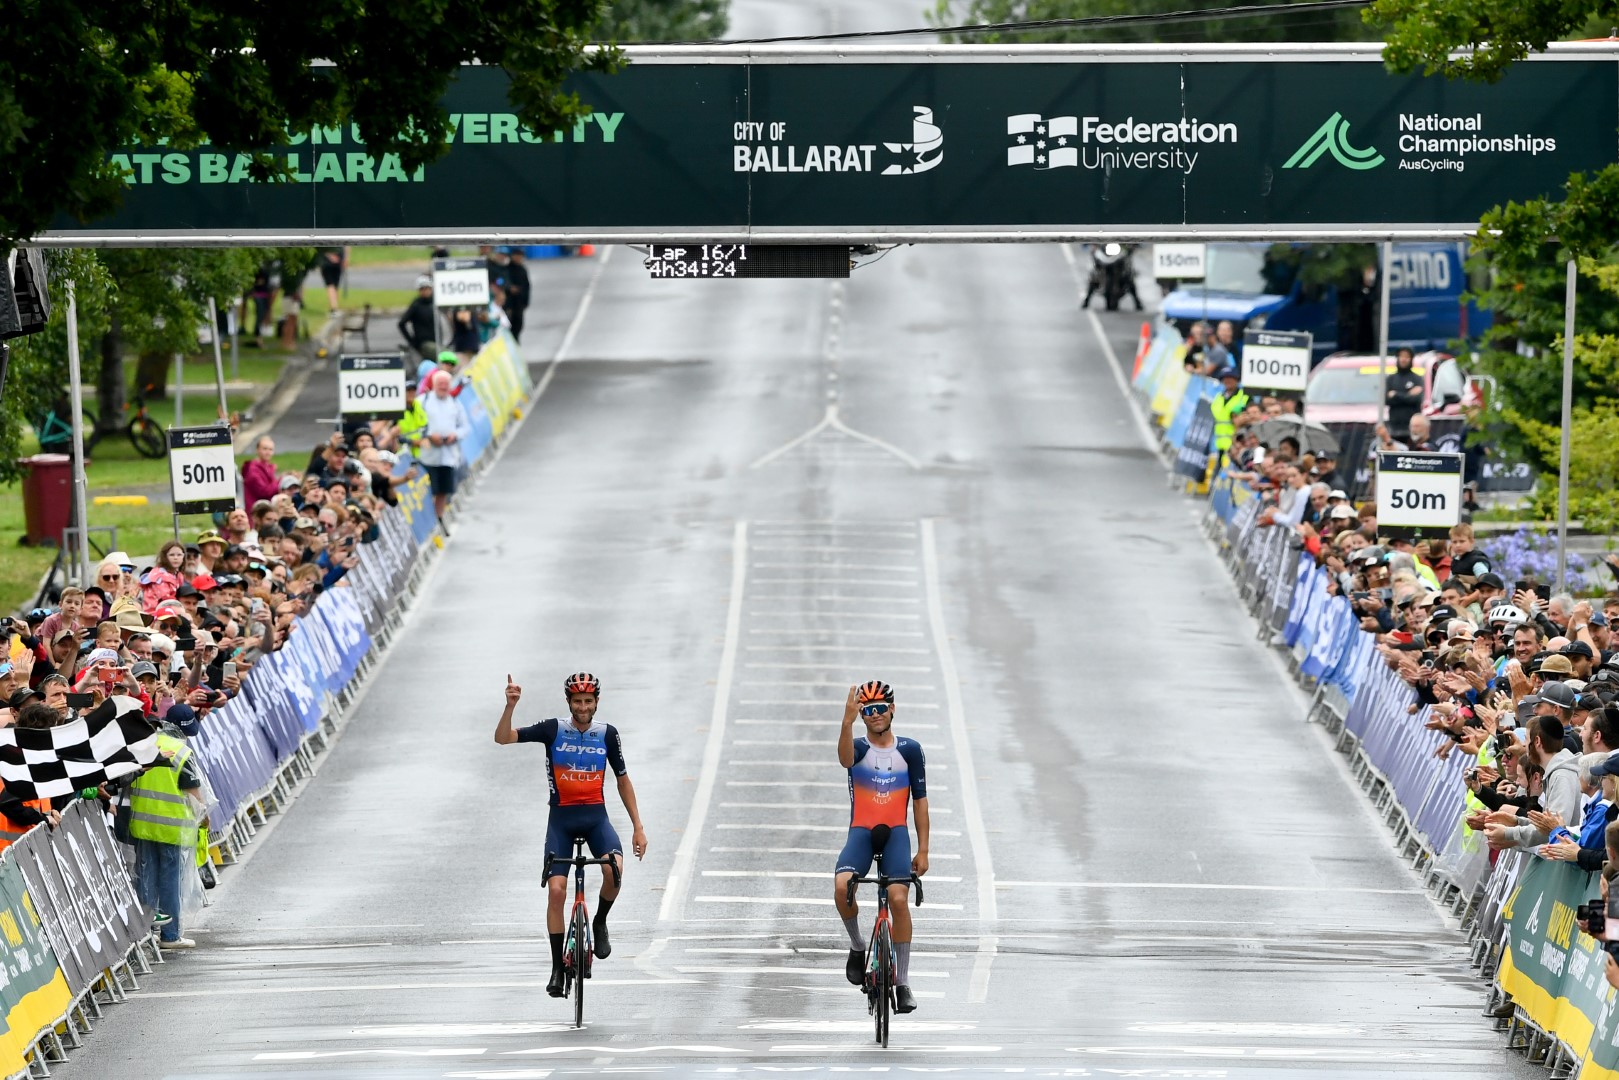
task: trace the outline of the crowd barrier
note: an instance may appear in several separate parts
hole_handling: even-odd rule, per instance
[[[1326,572],[1304,555],[1296,533],[1257,524],[1259,500],[1220,469],[1210,480],[1204,528],[1218,546],[1263,641],[1282,651],[1294,676],[1312,695],[1306,719],[1323,724],[1350,761],[1352,773],[1391,830],[1398,849],[1436,901],[1448,907],[1468,933],[1473,961],[1487,992],[1485,1013],[1497,1017],[1511,1045],[1561,1078],[1619,1080],[1619,999],[1605,981],[1606,959],[1598,943],[1577,928],[1573,909],[1598,893],[1598,875],[1521,852],[1504,852],[1493,864],[1482,836],[1463,827],[1467,795],[1463,775],[1475,760],[1458,751],[1436,756],[1449,737],[1425,728],[1428,711],[1376,651],[1372,635],[1362,630],[1347,598],[1328,594]],[[1131,381],[1164,444],[1166,465],[1182,456],[1185,427],[1177,423],[1208,390],[1202,380],[1183,371],[1184,348],[1173,333],[1162,333],[1147,347]]]
[[[374,672],[437,550],[428,479],[423,475],[396,488],[400,506],[380,518],[376,539],[359,547],[357,563],[297,621],[283,648],[254,663],[235,698],[206,717],[190,746],[214,796],[209,829],[210,865],[223,869],[238,861],[258,830],[288,804],[341,727],[362,686]],[[151,932],[152,912],[139,904],[125,861],[97,804],[74,802],[57,828],[36,827],[0,856],[0,937],[7,960],[0,964],[0,1076],[42,1076],[89,1032],[103,1005],[122,1000],[161,957]],[[468,381],[459,393],[475,432],[463,445],[465,486],[458,490],[457,501],[470,493],[506,438],[534,386],[514,340],[504,332],[487,343],[467,367]],[[413,464],[405,453],[397,467],[402,476]]]

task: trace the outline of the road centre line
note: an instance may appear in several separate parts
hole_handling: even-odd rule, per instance
[[[659,909],[659,922],[667,922],[681,914],[696,858],[698,845],[716,782],[719,765],[724,748],[728,705],[731,694],[739,642],[747,567],[747,522],[738,520],[733,531],[732,570],[724,640],[704,754],[685,829],[675,855]]]
[[[776,545],[758,544],[752,549],[756,552],[791,552],[862,553],[890,557],[913,557],[915,553],[914,549],[902,549],[823,545]]]
[[[796,906],[833,906],[834,902],[831,898],[791,897],[768,897],[723,895],[693,896],[693,902],[713,904],[748,904]],[[930,909],[959,911],[964,909],[962,904],[954,904],[929,902],[925,906]]]
[[[872,603],[891,604],[920,604],[920,599],[907,598],[855,596],[835,594],[808,596],[792,593],[756,593],[750,598],[754,601],[767,600],[791,600],[798,601]],[[869,616],[863,611],[837,613],[861,617],[881,617],[876,615]],[[832,585],[839,584],[834,582],[827,582]]]
[[[961,770],[961,792],[966,828],[975,863],[978,913],[983,934],[976,952],[968,996],[969,1003],[980,1004],[987,1000],[990,972],[998,944],[992,931],[997,918],[997,906],[989,844],[978,792],[972,753],[973,745],[968,732],[958,676],[944,619],[935,523],[933,518],[924,518],[920,523],[922,552],[930,626],[946,694],[953,749]],[[930,808],[931,812],[940,814],[945,808]]]
[[[1383,895],[1422,895],[1424,890],[1417,888],[1366,888],[1323,885],[1311,886],[1193,883],[1161,882],[1071,882],[1049,881],[997,881],[992,884],[995,889],[1038,888],[1061,889],[1172,890],[1274,892],[1283,893],[1341,893]]]
[[[825,871],[789,871],[767,870],[763,871],[745,870],[703,870],[700,874],[705,877],[725,877],[748,878],[760,877],[786,879],[823,879],[831,876]],[[928,875],[924,880],[929,883],[936,881],[952,883],[958,883],[963,879],[958,876]]]

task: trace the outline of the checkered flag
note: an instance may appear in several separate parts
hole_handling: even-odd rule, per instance
[[[104,782],[138,773],[159,758],[155,729],[144,716],[140,701],[133,697],[115,695],[73,721],[46,729],[0,727],[0,777],[7,792],[23,800],[69,796]]]

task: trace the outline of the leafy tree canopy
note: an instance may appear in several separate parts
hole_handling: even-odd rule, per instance
[[[1496,81],[1512,63],[1546,47],[1550,42],[1569,38],[1606,36],[1619,18],[1619,5],[1601,0],[1378,0],[1362,13],[1367,24],[1387,29],[1384,58],[1396,71],[1407,72],[1415,70]]]
[[[376,152],[398,154],[406,170],[437,160],[448,148],[448,117],[439,102],[461,65],[473,62],[502,67],[511,78],[509,97],[520,118],[539,131],[565,126],[587,109],[562,83],[573,71],[610,71],[622,60],[616,49],[590,47],[591,33],[605,12],[604,0],[534,0],[494,6],[467,0],[325,0],[318,4],[245,4],[221,0],[174,0],[158,5],[118,0],[14,0],[6,6],[7,49],[0,53],[0,160],[0,244],[30,238],[63,214],[87,221],[116,209],[124,188],[123,175],[107,156],[131,144],[166,144],[185,149],[207,144],[238,152],[259,152],[284,140],[285,132],[352,123]],[[256,162],[259,177],[274,176],[279,167],[265,155]],[[664,6],[642,0],[620,7]]]
[[[727,29],[729,0],[608,0],[593,33],[596,39],[621,43],[650,42],[704,41],[721,38]]]
[[[958,35],[955,40],[972,43],[1057,42],[1362,40],[1376,37],[1375,32],[1364,25],[1354,11],[1275,13],[1263,18],[1217,19],[1164,23],[1138,23],[1109,27],[1068,27]],[[1148,14],[1230,7],[1231,0],[937,0],[928,17],[932,26],[947,26]]]

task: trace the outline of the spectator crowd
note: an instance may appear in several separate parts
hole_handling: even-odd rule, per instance
[[[188,541],[171,539],[141,558],[120,550],[106,555],[84,586],[63,588],[56,605],[0,621],[0,727],[49,728],[96,716],[96,710],[138,710],[157,732],[160,763],[133,777],[79,794],[101,800],[113,818],[114,834],[129,847],[138,893],[157,913],[162,947],[191,948],[179,922],[187,893],[211,877],[207,860],[209,791],[187,745],[238,692],[256,663],[285,646],[322,591],[342,587],[363,546],[377,540],[382,516],[399,503],[400,488],[427,470],[440,519],[462,462],[459,445],[471,426],[457,397],[466,380],[455,372],[461,359],[452,352],[420,365],[401,419],[349,424],[313,450],[302,472],[278,472],[273,439],[261,437],[241,472],[242,501]],[[0,851],[42,821],[55,825],[67,800],[28,799],[0,789]]]

